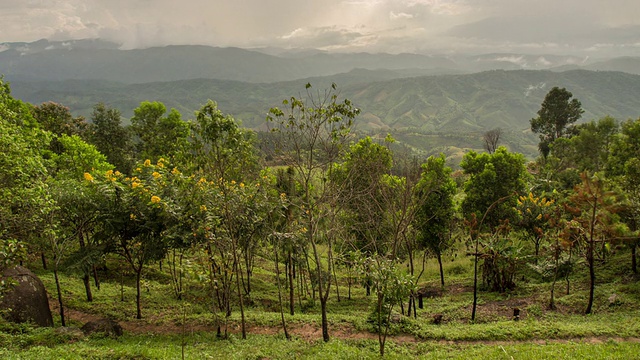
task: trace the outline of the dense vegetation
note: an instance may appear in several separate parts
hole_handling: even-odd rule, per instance
[[[357,138],[351,130],[361,112],[350,100],[340,97],[335,85],[320,91],[307,84],[304,97],[291,97],[269,110],[265,126],[270,132],[259,138],[209,101],[185,122],[180,112],[159,102],[140,102],[128,127],[122,126],[120,112],[101,103],[94,106],[90,124],[57,103],[29,104],[13,98],[6,82],[0,86],[0,264],[3,269],[21,261],[37,269],[56,298],[59,323],[67,326],[70,311],[77,319],[100,315],[143,327],[156,335],[125,335],[125,344],[106,339],[83,341],[71,335],[5,324],[1,340],[9,353],[20,350],[25,357],[144,358],[190,356],[289,357],[372,356],[371,350],[394,356],[470,356],[571,356],[606,357],[637,353],[635,343],[605,343],[590,347],[560,343],[545,354],[527,344],[448,344],[414,340],[483,341],[639,337],[636,249],[639,241],[640,120],[617,121],[610,117],[574,126],[561,112],[541,112],[530,122],[547,151],[528,164],[523,155],[499,146],[488,146],[487,152],[468,151],[459,165],[462,170],[453,172],[442,155],[425,159],[398,151],[391,135],[378,142],[368,137]],[[574,106],[565,89],[553,88],[541,106]],[[321,327],[316,338],[330,344],[307,344],[311,336],[297,335],[309,324]],[[366,335],[358,342],[344,335],[354,331]],[[271,334],[280,330],[291,345]],[[516,307],[524,321],[512,322]],[[216,350],[203,345],[215,341]]]

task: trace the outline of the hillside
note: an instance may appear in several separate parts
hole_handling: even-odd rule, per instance
[[[554,86],[565,87],[581,101],[585,110],[583,120],[597,119],[608,115],[621,120],[639,117],[640,111],[636,103],[640,95],[640,76],[626,73],[578,70],[562,72],[524,70],[508,71],[491,71],[472,74],[409,77],[400,71],[359,69],[343,74],[267,84],[260,84],[232,81],[201,79],[135,84],[127,84],[93,80],[39,81],[12,81],[13,94],[17,97],[35,104],[47,101],[55,101],[69,106],[75,114],[89,115],[94,104],[102,102],[119,109],[127,119],[141,102],[149,100],[160,101],[179,110],[188,119],[208,98],[217,101],[222,111],[232,115],[247,127],[261,129],[268,109],[279,104],[288,97],[302,95],[304,83],[311,82],[316,90],[327,88],[333,82],[338,83],[342,96],[352,99],[362,111],[357,127],[359,131],[374,133],[392,132],[400,140],[414,149],[430,153],[441,151],[450,154],[463,152],[467,148],[482,149],[481,134],[487,130],[499,127],[505,131],[503,142],[513,150],[519,151],[530,157],[535,157],[537,140],[529,131],[529,120],[535,116],[546,93]]]

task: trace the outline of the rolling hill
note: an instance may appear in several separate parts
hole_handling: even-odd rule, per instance
[[[373,134],[390,132],[400,134],[403,142],[415,149],[432,151],[448,147],[482,149],[481,134],[490,129],[500,127],[505,131],[504,139],[510,147],[531,157],[536,155],[536,137],[529,133],[529,120],[535,116],[546,93],[554,86],[565,87],[581,101],[585,110],[584,120],[596,119],[609,115],[621,120],[639,117],[640,111],[637,100],[640,96],[640,76],[619,72],[575,70],[562,72],[525,70],[505,71],[490,71],[470,74],[408,77],[401,72],[386,70],[375,71],[360,69],[343,74],[284,82],[258,84],[225,80],[198,79],[138,84],[128,84],[94,80],[41,81],[12,81],[12,88],[15,96],[31,103],[53,101],[68,105],[75,113],[88,116],[93,105],[101,101],[121,110],[125,117],[130,117],[134,108],[142,101],[160,101],[179,110],[188,119],[208,98],[217,101],[221,110],[242,121],[244,126],[256,129],[263,128],[265,116],[269,108],[281,104],[282,100],[292,96],[300,96],[307,82],[313,83],[315,89],[325,89],[333,82],[338,84],[342,96],[349,98],[362,110],[357,127],[359,131]],[[448,136],[452,141],[437,140]]]

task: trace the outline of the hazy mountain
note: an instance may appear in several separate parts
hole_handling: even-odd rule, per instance
[[[0,43],[0,73],[11,79],[51,80],[58,81],[71,79],[80,80],[104,80],[131,84],[164,81],[172,81],[202,78],[260,83],[280,82],[319,76],[329,76],[349,72],[355,69],[380,70],[392,70],[397,72],[399,77],[444,74],[457,74],[499,69],[508,70],[583,67],[594,70],[624,71],[640,73],[640,58],[619,58],[593,63],[587,58],[553,55],[534,55],[499,53],[473,56],[453,55],[444,56],[411,54],[332,53],[310,49],[283,49],[273,48],[249,50],[237,48],[224,48],[190,45],[158,47],[144,49],[120,50],[118,44],[94,39],[68,41],[54,41],[42,40],[30,43]]]
[[[193,118],[193,112],[209,99],[217,101],[221,110],[242,121],[244,126],[258,129],[264,127],[264,119],[269,108],[280,105],[284,99],[304,93],[304,84],[311,82],[316,90],[326,89],[333,82],[337,83],[342,96],[350,98],[362,111],[357,123],[357,130],[374,134],[392,132],[399,135],[402,141],[417,149],[430,149],[463,145],[472,148],[481,148],[481,133],[500,126],[505,132],[505,140],[512,148],[531,156],[535,155],[537,139],[529,131],[529,120],[535,116],[546,93],[554,86],[565,87],[581,101],[585,110],[584,120],[596,119],[609,115],[621,120],[640,116],[637,100],[640,96],[640,76],[626,73],[578,70],[562,72],[523,70],[511,71],[491,71],[472,74],[406,77],[400,72],[385,70],[374,71],[359,69],[344,74],[269,84],[256,84],[244,82],[202,79],[136,84],[126,84],[93,80],[41,81],[12,81],[12,89],[15,96],[31,103],[54,101],[67,105],[77,114],[89,115],[93,105],[101,101],[121,110],[125,117],[129,117],[142,100],[160,101],[179,110],[185,118]]]
[[[505,131],[504,141],[514,150],[535,156],[537,139],[529,131],[529,121],[536,113],[546,93],[554,86],[566,87],[581,101],[585,110],[584,119],[588,120],[610,115],[621,120],[639,117],[640,77],[631,73],[640,73],[640,58],[621,58],[598,61],[570,56],[529,55],[500,53],[471,56],[432,56],[409,54],[332,53],[310,49],[289,50],[274,48],[250,50],[201,46],[172,46],[120,51],[117,44],[96,40],[53,42],[43,40],[32,43],[0,43],[0,70],[12,84],[13,95],[31,103],[55,101],[69,106],[74,113],[88,116],[96,103],[104,102],[121,110],[127,119],[142,101],[160,101],[179,110],[188,119],[208,98],[217,101],[222,111],[242,121],[245,126],[258,129],[263,127],[268,108],[282,104],[282,99],[301,95],[308,81],[319,91],[337,83],[342,96],[352,99],[362,110],[357,130],[373,134],[391,132],[404,144],[416,149],[445,152],[459,157],[468,148],[480,149],[482,132],[498,127]],[[587,71],[582,68],[597,70],[621,69],[629,72]],[[476,71],[496,68],[509,70]]]
[[[621,58],[616,58],[591,64],[584,68],[590,70],[611,71],[621,71],[630,73],[635,74],[640,74],[640,57],[619,57]]]

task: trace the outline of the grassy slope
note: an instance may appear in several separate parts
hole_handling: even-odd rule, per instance
[[[0,356],[7,358],[180,358],[183,340],[188,358],[362,358],[377,357],[377,340],[366,320],[369,313],[369,301],[359,286],[353,290],[353,300],[346,300],[346,274],[340,276],[342,300],[338,303],[334,291],[329,305],[330,333],[335,338],[328,344],[321,343],[319,330],[319,306],[306,305],[303,312],[298,305],[296,315],[286,317],[295,340],[288,343],[280,333],[276,290],[273,284],[272,264],[263,259],[256,270],[253,286],[252,303],[247,312],[250,336],[247,341],[238,340],[239,315],[236,308],[231,319],[232,340],[217,340],[212,332],[213,316],[209,311],[209,302],[200,284],[190,282],[186,301],[181,302],[173,299],[168,277],[155,266],[150,268],[144,281],[143,320],[135,320],[134,291],[132,279],[126,276],[124,287],[124,302],[120,301],[120,262],[110,262],[110,270],[99,291],[94,289],[95,303],[86,303],[81,281],[72,275],[62,277],[63,293],[72,325],[79,326],[90,317],[112,316],[124,325],[127,335],[117,340],[56,335],[50,330],[21,329],[19,335],[0,334]],[[432,358],[584,358],[626,358],[640,351],[640,345],[636,340],[640,335],[639,311],[640,285],[637,278],[628,273],[628,252],[621,249],[598,273],[595,314],[588,316],[581,315],[587,296],[586,275],[583,268],[572,278],[571,295],[564,295],[564,284],[558,283],[558,312],[546,311],[549,285],[538,281],[532,273],[522,270],[525,281],[520,281],[515,291],[504,294],[480,292],[478,323],[469,324],[471,299],[472,267],[470,259],[461,256],[446,259],[447,286],[444,291],[439,290],[436,264],[430,260],[420,284],[435,297],[425,299],[425,308],[418,311],[417,319],[401,317],[393,324],[387,352],[390,358],[413,356]],[[38,270],[50,293],[54,293],[53,280],[50,272]],[[519,323],[510,320],[512,307],[522,308],[522,319]],[[444,315],[445,323],[439,326],[431,324],[431,317],[438,313]],[[619,299],[614,306],[610,306],[608,298],[615,293]]]

